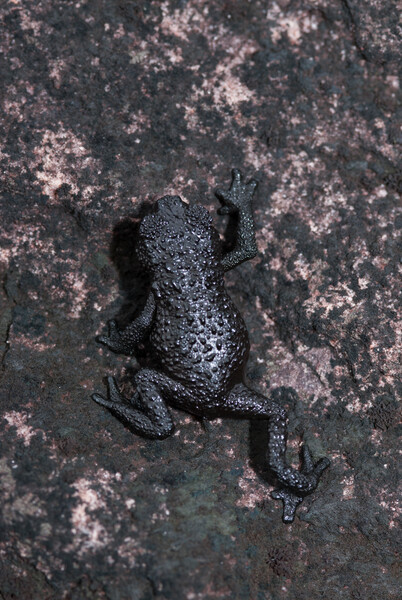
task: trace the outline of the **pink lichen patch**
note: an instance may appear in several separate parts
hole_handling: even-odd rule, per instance
[[[101,483],[107,490],[107,486],[110,486],[113,482],[118,481],[116,482],[121,482],[122,477],[121,473],[117,471],[113,473],[104,469],[100,468],[95,472],[96,480]]]
[[[192,94],[186,101],[186,107],[187,124],[190,129],[196,130],[199,124],[192,111],[198,104],[201,97],[208,96],[212,97],[215,106],[219,111],[222,106],[238,107],[239,103],[253,99],[255,100],[253,91],[245,85],[235,73],[235,69],[246,61],[259,47],[254,40],[240,36],[233,36],[226,27],[221,24],[217,27],[210,19],[208,3],[203,2],[195,5],[188,3],[182,10],[178,9],[171,14],[169,3],[164,3],[161,7],[163,18],[159,27],[161,32],[187,42],[189,32],[202,34],[208,45],[213,55],[217,50],[224,51],[226,56],[220,60],[213,75],[205,79],[201,87],[193,87]],[[177,47],[164,48],[163,56],[172,64],[179,64],[182,60],[181,49]],[[203,67],[199,64],[193,64],[188,67],[198,71]],[[161,45],[160,39],[157,46]],[[152,41],[156,43],[156,38]]]
[[[140,542],[132,537],[126,537],[121,544],[117,547],[117,552],[120,557],[125,560],[129,568],[134,568],[132,567],[138,566],[138,557],[140,557],[147,552],[141,547]],[[134,535],[137,529],[133,528],[133,533]]]
[[[252,509],[266,500],[270,499],[270,492],[273,490],[265,484],[260,482],[254,470],[248,465],[244,470],[243,476],[238,479],[238,484],[242,492],[241,497],[236,502],[236,506],[244,508]]]
[[[6,91],[6,95],[8,91],[8,93],[2,103],[2,109],[7,116],[14,119],[18,122],[22,122],[24,118],[23,108],[27,101],[26,97],[22,95],[19,96],[18,101],[12,99],[17,93],[15,86],[10,86]],[[2,156],[6,156],[3,153]]]
[[[91,157],[83,142],[71,131],[59,127],[58,131],[46,130],[43,134],[41,146],[35,148],[35,153],[37,160],[37,164],[31,166],[36,172],[36,177],[40,181],[44,193],[48,195],[51,202],[54,201],[56,190],[64,184],[70,185],[73,193],[81,193],[84,200],[89,200],[96,188],[95,186],[84,186],[78,183],[78,174],[85,169],[91,169],[96,172],[99,167],[99,162]]]
[[[121,482],[121,473],[117,472],[113,473],[102,468],[99,468],[93,472],[92,477],[93,477],[92,481],[82,478],[74,482],[74,486],[77,490],[76,495],[78,495],[82,503],[85,504],[88,510],[94,510],[105,507],[107,498],[114,495],[114,492],[112,486],[115,482]],[[101,485],[101,491],[93,488],[94,482],[96,486]]]
[[[265,155],[255,148],[256,143],[254,137],[245,137],[243,141],[244,163],[245,167],[251,168],[255,171],[263,170],[267,173],[267,159]]]
[[[268,375],[271,389],[282,386],[292,387],[301,397],[310,397],[309,404],[313,405],[316,400],[320,397],[327,397],[330,402],[330,392],[308,363],[303,360],[303,355],[295,356],[282,345],[277,345],[275,353],[275,360],[269,363]],[[335,401],[335,397],[331,400]]]
[[[124,27],[120,22],[115,31],[113,33],[113,38],[115,39],[119,39],[125,36],[126,34]]]
[[[359,397],[355,396],[346,406],[345,408],[350,412],[356,414],[362,414],[370,405],[370,403],[365,402],[364,404]]]
[[[41,34],[46,32],[48,34],[52,31],[50,26],[44,21],[37,21],[33,16],[31,12],[23,4],[27,4],[21,0],[13,0],[13,4],[15,4],[17,9],[20,21],[21,29],[26,32],[32,32],[35,37],[39,37]]]
[[[23,345],[27,349],[37,352],[46,352],[55,348],[57,344],[53,343],[47,343],[34,338],[29,337],[20,333],[19,333],[17,338],[13,338],[13,343],[17,342],[19,344]]]
[[[185,120],[188,128],[193,131],[197,131],[201,134],[205,135],[207,132],[206,128],[201,123],[195,106],[188,102],[185,102],[181,105],[185,113]]]
[[[380,493],[379,500],[379,505],[387,511],[390,520],[389,523],[389,528],[392,529],[400,524],[400,519],[402,514],[401,499],[401,487],[399,484],[394,491],[390,492],[387,490]]]
[[[93,306],[96,311],[102,312],[114,302],[118,298],[120,293],[118,284],[117,282],[111,283],[110,289],[108,293],[101,297],[98,296]],[[100,329],[97,333],[101,333]],[[103,332],[103,327],[102,330]]]
[[[254,92],[241,82],[240,79],[233,74],[233,70],[238,66],[244,63],[245,60],[258,49],[258,45],[253,41],[240,38],[232,37],[230,46],[231,50],[226,59],[220,63],[217,67],[212,81],[208,81],[208,88],[212,83],[213,89],[213,98],[216,105],[219,105],[223,100],[230,106],[236,106],[241,102],[251,100],[254,96]]]
[[[308,34],[317,30],[319,22],[316,14],[310,10],[292,10],[290,7],[285,13],[278,2],[271,2],[267,14],[267,18],[271,23],[270,31],[272,42],[277,43],[283,35],[286,35],[292,45],[299,45],[302,41],[303,35]]]
[[[43,517],[45,513],[44,508],[44,502],[39,497],[32,493],[29,492],[14,499],[11,503],[7,503],[4,507],[4,516],[7,521],[16,521],[28,517]]]
[[[47,244],[43,239],[43,235],[45,228],[43,224],[25,223],[15,223],[9,230],[3,233],[3,239],[12,240],[12,245],[8,245],[8,247],[0,247],[0,261],[7,265],[12,257],[16,259],[18,265],[19,256],[28,248],[38,252],[42,252],[44,247],[49,248]],[[32,265],[32,273],[37,267]]]
[[[189,186],[194,186],[195,183],[193,179],[189,178],[186,174],[182,172],[178,169],[170,185],[169,185],[163,189],[166,191],[162,192],[167,195],[180,195],[181,199],[187,204],[190,204],[190,199],[185,196],[187,195],[183,193],[183,189]]]
[[[64,282],[68,285],[69,293],[72,298],[69,310],[69,315],[73,318],[79,318],[81,313],[85,306],[87,300],[87,296],[90,290],[86,287],[86,277],[81,273],[74,272],[65,274],[66,281]]]
[[[168,1],[161,4],[161,9],[163,17],[160,25],[160,29],[163,34],[175,36],[183,41],[188,41],[188,36],[189,32],[194,33],[201,33],[206,34],[208,26],[208,8],[207,3],[201,2],[195,7],[189,3],[181,10],[178,9],[172,12]]]
[[[63,79],[64,73],[68,74],[68,69],[69,65],[67,64],[65,59],[63,60],[59,59],[49,60],[49,77],[53,80],[53,84],[56,89],[60,89]]]
[[[319,376],[323,382],[329,374],[332,373],[333,368],[330,361],[334,358],[333,354],[329,348],[314,348],[302,347],[301,344],[298,348],[298,354],[300,353],[308,362],[314,370]]]
[[[4,418],[8,421],[9,426],[15,427],[16,431],[18,437],[23,440],[25,446],[29,446],[31,438],[35,435],[40,432],[44,435],[43,431],[39,430],[34,430],[27,422],[31,415],[23,412],[11,411],[3,414]]]
[[[127,125],[123,125],[123,129],[126,133],[130,135],[135,134],[140,135],[146,130],[151,128],[151,124],[149,116],[145,115],[142,111],[138,111],[138,112],[130,114],[130,121]]]
[[[206,598],[213,600],[215,598],[223,598],[225,599],[231,597],[232,593],[230,589],[226,587],[223,587],[219,589],[216,589],[213,584],[209,582],[206,585],[203,591],[198,593],[190,591],[186,593],[185,600],[203,600]]]
[[[169,48],[165,50],[165,55],[171,64],[175,65],[180,64],[183,60],[182,52],[181,48]]]
[[[335,308],[344,308],[344,323],[346,324],[357,317],[364,304],[364,300],[356,303],[354,291],[345,283],[340,283],[336,286],[328,286],[325,292],[325,296],[317,293],[313,294],[311,298],[307,299],[304,304],[307,315],[311,316],[319,310],[321,314],[328,318],[330,312]]]

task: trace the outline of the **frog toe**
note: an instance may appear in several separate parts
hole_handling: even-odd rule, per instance
[[[102,394],[95,393],[91,395],[91,398],[98,404],[106,408],[112,408],[113,404],[114,403],[101,395]]]
[[[271,493],[272,498],[282,500],[283,504],[283,512],[282,519],[284,523],[291,523],[294,521],[296,510],[298,506],[302,501],[303,497],[296,494],[285,488],[279,488]]]

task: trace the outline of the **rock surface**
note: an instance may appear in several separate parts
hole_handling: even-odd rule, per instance
[[[397,61],[402,52],[394,1],[203,1],[127,2],[116,0],[15,0],[0,7],[0,71],[3,110],[0,119],[1,248],[0,252],[1,452],[0,598],[6,600],[106,599],[110,600],[187,599],[291,600],[397,598],[397,399],[400,394],[400,273],[402,103]],[[228,289],[246,319],[252,344],[247,377],[257,390],[280,397],[290,411],[290,457],[294,462],[303,434],[316,456],[328,456],[332,462],[316,493],[304,501],[292,526],[281,523],[281,506],[269,497],[274,485],[264,471],[265,427],[240,421],[215,420],[206,430],[191,417],[176,411],[177,434],[161,443],[137,438],[91,400],[90,393],[104,389],[103,376],[114,373],[129,393],[133,372],[147,358],[145,348],[134,361],[110,354],[93,340],[111,317],[128,320],[130,302],[139,307],[145,285],[133,259],[135,225],[144,207],[168,192],[216,211],[213,189],[229,181],[233,165],[261,181],[254,205],[260,255],[227,275]]]

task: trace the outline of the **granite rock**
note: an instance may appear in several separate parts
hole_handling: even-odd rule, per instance
[[[397,60],[399,43],[393,3],[376,1],[270,2],[170,0],[160,2],[16,0],[0,7],[0,63],[2,110],[0,120],[1,274],[0,305],[1,409],[0,470],[2,505],[0,528],[0,597],[5,600],[107,599],[118,600],[237,598],[241,600],[397,598],[397,422],[400,391],[400,265],[402,104]],[[291,527],[281,523],[281,505],[270,498],[274,483],[264,469],[265,426],[220,419],[207,426],[176,410],[177,434],[162,442],[137,438],[89,398],[113,372],[128,394],[138,365],[150,360],[144,347],[135,359],[113,356],[94,342],[108,318],[116,317],[122,326],[143,303],[146,284],[134,259],[136,224],[152,203],[164,194],[176,194],[216,211],[213,189],[224,182],[233,166],[260,180],[254,204],[259,255],[226,275],[228,290],[247,321],[252,347],[248,368],[250,385],[283,401],[290,414],[291,460],[296,462],[302,431],[314,454],[332,458],[316,494],[306,499]],[[224,218],[215,221],[224,233]]]

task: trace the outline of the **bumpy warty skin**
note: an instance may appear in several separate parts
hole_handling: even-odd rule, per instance
[[[221,243],[207,211],[199,206],[187,208],[178,197],[160,201],[157,216],[148,217],[147,227],[140,228],[140,236],[144,236],[153,278],[152,291],[156,299],[157,309],[149,339],[152,353],[163,372],[187,387],[197,399],[197,408],[193,407],[191,412],[202,415],[204,411],[219,412],[219,404],[236,382],[241,380],[249,349],[248,334],[242,317],[225,290],[223,272],[220,259]],[[166,261],[164,252],[169,256]]]
[[[244,371],[249,351],[249,341],[244,321],[224,288],[224,272],[256,254],[255,238],[251,202],[256,185],[254,181],[244,184],[239,170],[234,170],[231,188],[226,192],[218,190],[216,194],[222,203],[221,214],[235,213],[238,219],[236,243],[232,251],[224,255],[218,233],[207,210],[198,205],[187,206],[178,196],[165,196],[157,202],[155,213],[147,216],[141,222],[137,247],[138,258],[151,279],[149,296],[142,314],[120,333],[113,321],[109,326],[109,335],[97,339],[115,352],[131,354],[138,343],[146,338],[156,369],[143,369],[135,376],[136,392],[130,402],[122,397],[113,378],[109,378],[109,395],[107,399],[96,393],[93,399],[108,409],[137,433],[155,439],[162,439],[173,433],[174,425],[168,406],[173,406],[201,417],[231,416],[266,419],[270,436],[267,452],[267,462],[278,478],[281,487],[273,494],[284,501],[284,522],[292,522],[296,508],[304,496],[315,489],[321,474],[330,462],[325,458],[314,464],[307,446],[303,447],[303,463],[299,472],[286,464],[286,412],[279,405],[248,388],[244,382]]]

